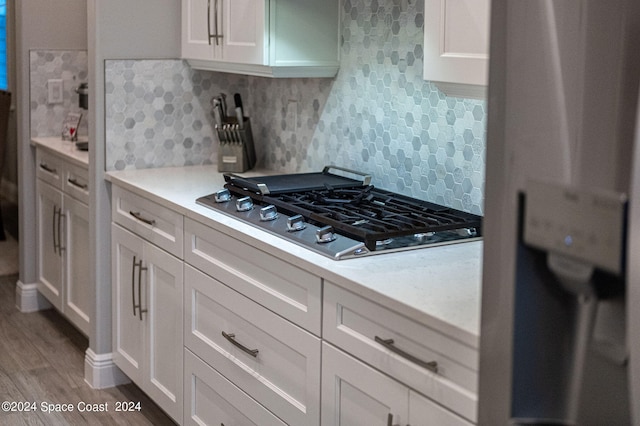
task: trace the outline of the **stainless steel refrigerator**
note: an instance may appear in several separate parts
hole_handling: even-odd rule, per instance
[[[479,424],[488,426],[529,424],[588,425],[640,425],[640,201],[640,2],[633,0],[492,0],[488,106],[483,279],[480,347]]]

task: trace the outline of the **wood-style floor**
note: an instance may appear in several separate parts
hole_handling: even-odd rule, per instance
[[[18,276],[0,277],[0,401],[36,403],[36,411],[25,413],[0,411],[0,425],[41,425],[45,426],[62,425],[171,425],[175,424],[138,388],[132,384],[101,390],[93,390],[84,380],[84,354],[88,344],[88,340],[54,310],[43,311],[27,314],[20,313],[15,306],[15,286]],[[124,401],[140,402],[140,412],[115,412],[116,402]],[[49,413],[42,412],[42,403],[49,404],[72,404],[74,411]],[[109,412],[78,412],[78,403],[107,405]]]

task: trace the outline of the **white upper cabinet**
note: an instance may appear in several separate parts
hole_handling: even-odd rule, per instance
[[[315,0],[182,0],[182,57],[188,60],[192,68],[273,77],[333,77],[339,68],[339,0],[327,0],[320,2]]]
[[[451,96],[485,98],[488,78],[490,0],[425,0],[424,45],[424,79],[434,82],[440,90]]]

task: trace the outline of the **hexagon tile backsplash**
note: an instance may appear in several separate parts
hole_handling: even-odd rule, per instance
[[[211,98],[221,92],[227,93],[232,107],[232,93],[241,92],[247,114],[251,117],[260,165],[266,168],[289,173],[321,170],[324,165],[333,164],[370,173],[375,186],[482,215],[484,196],[486,105],[484,101],[447,97],[429,82],[423,80],[423,58],[422,54],[424,11],[424,0],[344,0],[342,4],[342,36],[341,67],[335,79],[274,79],[192,70],[184,60],[106,61],[106,80],[107,169],[158,167],[215,163],[217,145],[209,103]]]
[[[87,81],[88,67],[87,50],[32,50],[30,54],[30,137],[61,136],[63,122],[68,112],[79,112],[84,114],[77,132],[81,136],[87,136],[88,130],[87,113],[79,108],[78,95],[74,91],[81,83]],[[48,104],[48,82],[52,79],[59,79],[63,81],[62,103]]]

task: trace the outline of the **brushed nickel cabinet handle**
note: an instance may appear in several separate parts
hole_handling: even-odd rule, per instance
[[[222,331],[222,336],[230,342],[237,347],[249,355],[256,358],[259,351],[258,349],[250,349],[242,344],[235,340],[235,334],[229,334]]]
[[[66,181],[72,185],[83,190],[87,190],[88,189],[88,185],[79,183],[76,179],[72,178],[70,178]]]
[[[137,306],[136,302],[135,281],[135,272],[138,265],[136,261],[136,257],[134,254],[133,258],[132,271],[131,283],[132,295],[133,314],[134,318],[137,314],[136,315]]]
[[[47,172],[52,174],[56,174],[57,172],[58,171],[54,168],[50,168],[46,163],[40,163],[39,167],[43,170]]]
[[[435,373],[439,372],[438,371],[438,365],[436,361],[432,361],[428,362],[422,360],[394,346],[394,339],[385,339],[375,336],[374,340],[389,350],[416,364],[421,366]]]
[[[215,33],[214,37],[215,37],[216,46],[219,45],[219,40],[222,36],[218,34],[218,0],[214,0],[214,29]]]
[[[207,0],[207,17],[206,15],[207,23],[207,28],[208,44],[211,45],[211,40],[212,36],[211,31],[211,0]]]
[[[66,249],[65,248],[62,244],[62,219],[66,217],[62,212],[61,206],[58,210],[57,230],[58,240],[58,253],[61,257],[62,255],[62,251]]]
[[[142,266],[143,262],[144,261],[140,260],[138,268],[138,307],[139,317],[140,321],[144,321],[143,320],[142,314],[148,312],[148,310],[142,308],[142,273],[143,271],[147,271],[148,268]]]
[[[156,222],[155,220],[151,219],[147,219],[143,217],[142,216],[140,212],[135,212],[131,211],[128,213],[136,219],[151,226],[154,226]]]
[[[56,217],[58,213],[56,204],[53,207],[52,234],[53,246],[54,254],[58,254],[58,244],[56,238],[57,238],[56,227],[57,222]]]

